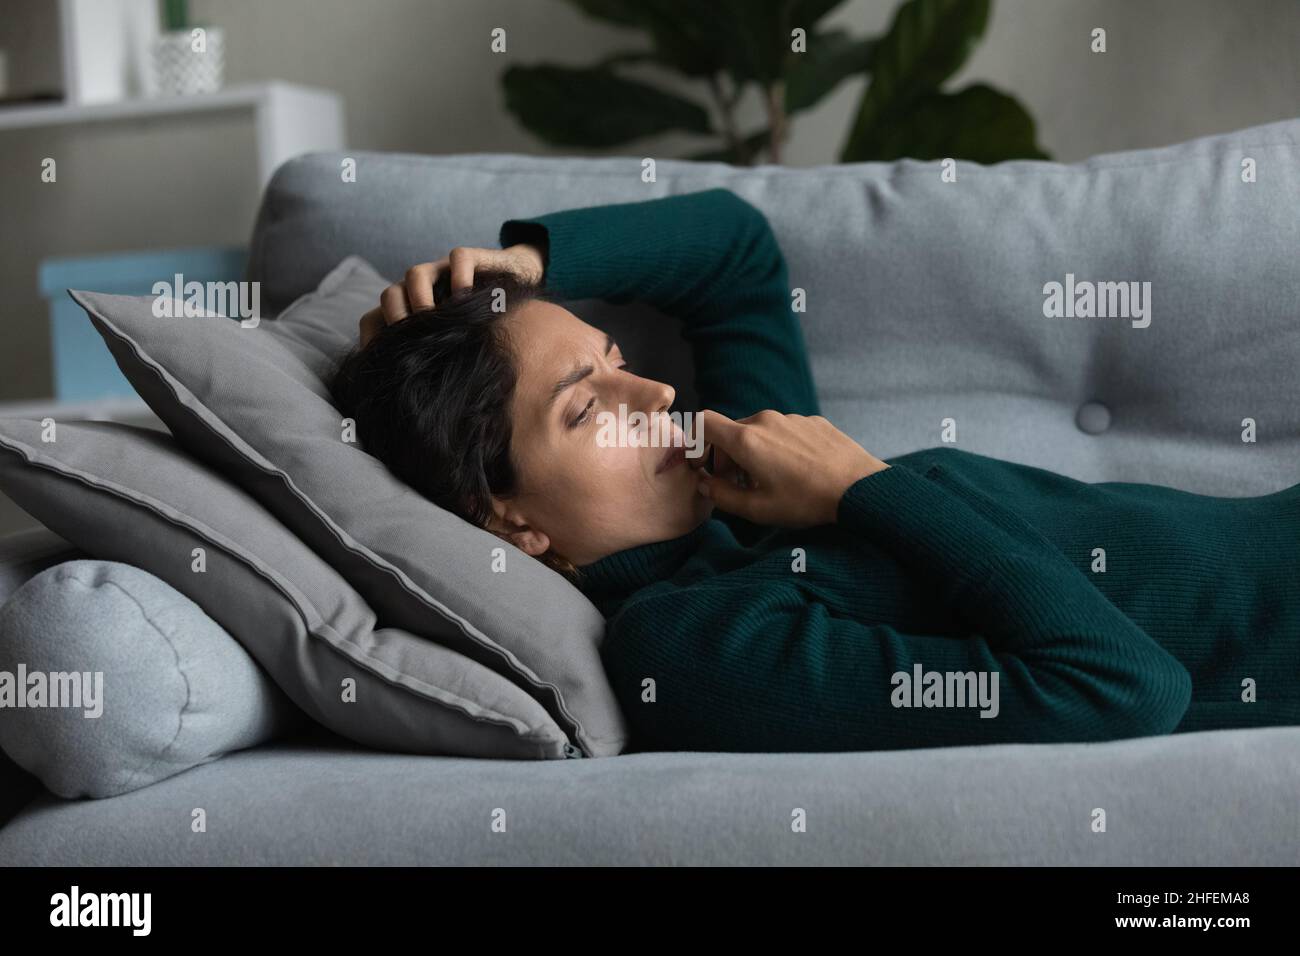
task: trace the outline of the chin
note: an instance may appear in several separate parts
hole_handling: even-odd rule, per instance
[[[692,531],[709,518],[715,506],[711,500],[700,495],[695,490],[695,486],[691,485],[689,492],[690,500],[683,500],[675,497],[664,502],[664,509],[661,513],[660,540],[669,540],[686,534]]]
[[[673,510],[672,517],[661,526],[662,540],[668,540],[682,536],[692,531],[707,519],[712,509],[712,503],[701,498],[701,504],[693,504],[689,509]]]

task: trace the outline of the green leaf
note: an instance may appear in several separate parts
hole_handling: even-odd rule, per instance
[[[737,83],[755,82],[766,85],[780,78],[792,56],[790,31],[797,25],[812,33],[817,21],[845,0],[618,0],[568,0],[571,4],[590,16],[624,27],[641,29],[650,36],[659,59],[691,77],[708,76],[725,70]]]
[[[790,15],[790,28],[799,27],[804,28],[810,37],[813,32],[813,26],[832,10],[843,4],[846,0],[794,0],[791,6]]]
[[[591,68],[607,68],[627,64],[632,64],[649,62],[663,64],[658,53],[651,51],[627,51],[610,54],[593,64]]]
[[[187,30],[190,25],[187,0],[163,0],[163,21],[164,29],[168,31],[178,31]]]
[[[728,36],[726,46],[726,68],[736,83],[754,82],[766,86],[779,78],[790,52],[789,0],[714,0],[699,6],[711,6],[722,18],[721,28]]]
[[[1035,121],[1017,99],[983,84],[974,84],[954,93],[931,93],[915,101],[911,108],[880,131],[863,152],[846,161],[887,161],[907,157],[922,160],[951,158],[989,164],[1011,159],[1046,159],[1050,157],[1037,146]]]
[[[986,29],[991,0],[907,0],[898,10],[889,30],[878,41],[873,52],[872,79],[865,92],[841,157],[842,161],[851,161],[870,150],[870,141],[918,99],[934,92],[964,64]]]
[[[813,106],[850,75],[868,72],[876,40],[872,38],[855,40],[842,30],[834,30],[829,32],[809,35],[806,53],[792,55],[792,65],[786,75],[785,107],[788,115]]]
[[[697,77],[711,75],[725,69],[735,43],[735,24],[731,23],[723,6],[715,1],[684,3],[679,0],[636,0],[632,5],[636,24],[649,33],[659,57],[687,76]],[[580,3],[605,3],[609,0],[575,0]]]
[[[654,45],[657,58],[688,76],[707,76],[725,69],[735,43],[737,24],[731,21],[726,5],[733,0],[706,0],[702,2],[683,2],[679,0],[568,0],[571,4],[590,16],[622,27],[636,29],[648,34]],[[786,0],[750,0],[762,6]]]
[[[596,148],[616,146],[638,138],[675,130],[704,134],[714,133],[707,111],[696,103],[601,68],[572,68],[543,65],[510,67],[502,76],[506,106],[527,129],[553,145]]]
[[[754,82],[765,87],[781,78],[810,56],[817,22],[845,0],[710,0],[714,9],[724,14],[724,27],[732,36],[728,59],[728,71],[737,83]],[[791,50],[792,32],[796,27],[803,28],[808,39],[809,53],[797,54]]]
[[[623,26],[638,26],[642,22],[638,14],[636,0],[568,0],[571,4],[577,7],[588,16]]]

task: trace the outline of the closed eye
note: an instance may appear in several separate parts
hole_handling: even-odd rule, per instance
[[[572,429],[579,427],[589,419],[591,410],[597,400],[593,396],[584,407],[582,411],[568,423],[568,427]]]

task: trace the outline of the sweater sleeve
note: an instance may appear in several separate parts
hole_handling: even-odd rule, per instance
[[[718,188],[642,201],[563,210],[530,219],[511,219],[502,225],[499,238],[502,248],[525,241],[544,251],[546,287],[565,299],[599,298],[618,304],[639,300],[683,321],[683,335],[693,350],[697,393],[702,406],[739,418],[770,407],[787,413],[818,414],[818,402],[799,324],[791,306],[786,264],[766,217],[757,209],[731,191]]]
[[[725,575],[679,589],[663,583],[634,596],[611,621],[602,655],[637,739],[657,748],[712,750],[865,750],[1019,742],[1099,741],[1172,732],[1183,717],[1191,698],[1191,677],[1181,663],[1108,602],[1058,551],[989,519],[934,479],[942,467],[921,472],[895,464],[854,484],[841,501],[839,519],[847,530],[886,547],[934,584],[936,599],[947,603],[967,626],[964,634],[920,634],[840,617],[793,581],[728,586]],[[927,682],[937,679],[945,692],[927,694]],[[654,701],[647,700],[645,680],[654,680]]]

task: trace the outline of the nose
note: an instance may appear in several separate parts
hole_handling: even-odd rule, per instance
[[[659,387],[660,393],[660,398],[658,411],[666,412],[670,410],[675,400],[675,390],[670,384],[656,382],[655,384]]]
[[[637,378],[636,388],[638,392],[637,401],[631,406],[652,413],[665,413],[670,410],[675,399],[675,389],[669,384],[649,379]]]

